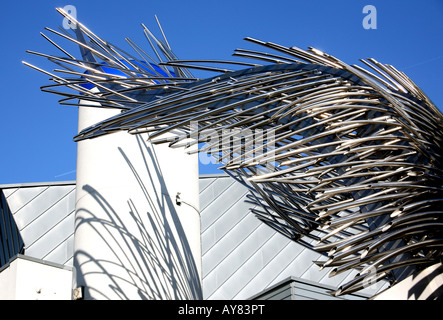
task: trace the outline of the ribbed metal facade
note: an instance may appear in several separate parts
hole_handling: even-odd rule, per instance
[[[22,252],[23,250],[23,241],[14,219],[9,208],[6,198],[2,190],[0,188],[0,268],[6,264],[12,257]]]
[[[202,221],[203,289],[204,299],[248,299],[260,292],[269,288],[289,277],[294,277],[335,288],[355,277],[356,271],[347,272],[331,278],[328,274],[330,270],[326,269],[320,271],[318,266],[312,262],[324,258],[320,254],[285,237],[259,221],[251,211],[251,204],[247,203],[248,189],[235,180],[228,176],[215,175],[200,176],[200,205]],[[371,295],[375,292],[385,287],[387,283],[379,283],[375,289],[363,290],[358,293]]]
[[[2,189],[24,244],[24,254],[31,257],[48,261],[72,267],[73,247],[74,221],[75,195],[75,183],[71,182],[62,182],[60,183],[24,184],[0,186]]]
[[[365,296],[354,294],[350,294],[339,297],[334,297],[328,292],[335,289],[334,287],[294,277],[290,277],[274,285],[270,288],[250,298],[254,300],[359,300],[366,299]]]

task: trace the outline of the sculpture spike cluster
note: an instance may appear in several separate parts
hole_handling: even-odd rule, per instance
[[[145,35],[155,51],[158,61],[153,59],[139,46],[127,39],[138,58],[103,40],[78,22],[75,37],[49,30],[81,47],[82,59],[77,59],[46,37],[64,53],[66,57],[57,57],[33,52],[63,67],[53,71],[76,77],[68,78],[28,65],[51,76],[55,84],[42,87],[42,90],[64,96],[59,103],[79,105],[72,100],[99,102],[103,108],[119,108],[123,112],[81,131],[74,139],[78,141],[125,130],[132,134],[149,132],[152,143],[167,143],[172,147],[185,149],[196,143],[204,144],[199,152],[210,152],[220,162],[220,167],[250,188],[252,192],[249,201],[261,209],[252,209],[259,219],[285,236],[326,255],[327,260],[314,262],[321,268],[331,267],[330,277],[352,269],[360,270],[355,278],[331,294],[339,295],[358,291],[366,286],[370,277],[372,283],[381,279],[397,281],[417,267],[424,267],[440,261],[443,242],[442,148],[443,144],[442,114],[427,96],[403,72],[372,59],[361,60],[368,69],[355,65],[349,65],[332,56],[313,48],[306,50],[245,38],[273,53],[239,49],[233,55],[258,61],[253,63],[205,60],[179,60],[172,52],[167,41],[160,41],[143,25]],[[213,71],[217,75],[206,79],[194,78],[190,69]],[[212,64],[236,66],[237,70],[211,66]],[[166,132],[178,132],[175,138],[162,138]],[[53,90],[61,87],[72,89],[71,93]],[[62,10],[58,10],[66,17],[72,18]],[[253,143],[261,141],[259,148]]]

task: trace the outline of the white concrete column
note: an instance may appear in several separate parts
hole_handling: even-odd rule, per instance
[[[78,143],[75,233],[74,247],[75,287],[84,286],[84,299],[201,299],[201,253],[197,154],[189,155],[182,149],[174,149],[164,145],[152,145],[147,141],[147,134],[133,135],[126,132],[119,132]],[[120,111],[90,107],[79,107],[79,130],[116,114]],[[186,203],[176,204],[177,192]]]

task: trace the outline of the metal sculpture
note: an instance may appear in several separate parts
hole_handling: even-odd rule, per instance
[[[79,133],[74,141],[99,137],[116,131],[125,130],[132,134],[149,131],[153,143],[169,143],[170,147],[183,148],[203,142],[200,152],[210,152],[219,162],[221,168],[249,187],[251,191],[250,201],[262,208],[253,210],[259,219],[285,236],[328,256],[327,261],[315,261],[321,268],[332,267],[331,276],[352,269],[360,270],[355,278],[331,294],[339,295],[358,291],[370,282],[387,279],[394,282],[416,270],[440,261],[443,247],[443,211],[442,176],[443,116],[434,104],[403,72],[372,59],[361,60],[369,69],[347,64],[332,56],[313,48],[304,50],[246,38],[246,40],[275,51],[272,53],[238,49],[233,56],[253,58],[261,63],[249,63],[230,61],[213,61],[179,60],[172,52],[166,39],[159,40],[143,25],[144,32],[156,56],[155,60],[130,39],[126,39],[136,54],[130,54],[103,40],[59,8],[59,13],[76,22],[75,37],[63,31],[48,30],[77,44],[82,51],[82,58],[78,59],[44,36],[66,55],[61,57],[30,52],[47,58],[63,68],[54,71],[75,77],[63,77],[26,64],[52,77],[55,84],[43,86],[41,90],[63,96],[59,103],[66,105],[78,105],[77,100],[98,103],[104,108],[119,108],[122,112]],[[190,68],[217,72],[217,76],[200,80],[191,75]],[[241,70],[210,67],[211,63],[235,66]],[[176,137],[161,138],[167,132],[176,132]],[[56,91],[59,87],[69,88],[74,92]],[[255,143],[260,136],[260,147]],[[232,144],[234,138],[241,142]]]

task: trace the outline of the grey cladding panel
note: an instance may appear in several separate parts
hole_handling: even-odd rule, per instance
[[[292,289],[290,284],[286,284],[286,285],[280,287],[256,299],[259,300],[291,300],[292,298]]]
[[[17,213],[20,209],[35,198],[42,192],[48,188],[47,186],[40,186],[42,187],[20,188],[13,193],[7,198],[8,204],[10,207],[11,211],[13,214]],[[19,221],[16,222],[19,223]]]
[[[329,269],[320,270],[312,261],[326,258],[314,251],[294,242],[279,234],[258,220],[250,211],[250,204],[245,203],[248,189],[230,177],[213,177],[201,179],[206,181],[200,184],[201,190],[200,199],[205,204],[201,207],[202,225],[202,244],[203,294],[205,299],[247,299],[289,277],[293,277],[326,283],[332,288],[337,288],[345,280],[353,277],[355,273],[346,273],[337,277],[328,278]],[[309,294],[303,298],[310,298]],[[304,296],[300,294],[299,299]]]
[[[32,257],[62,264],[71,265],[73,253],[74,216],[75,206],[75,182],[69,183],[64,182],[59,184],[55,183],[44,184],[40,185],[36,184],[22,185],[4,189],[8,195],[7,200],[24,242],[25,248],[25,255]]]

